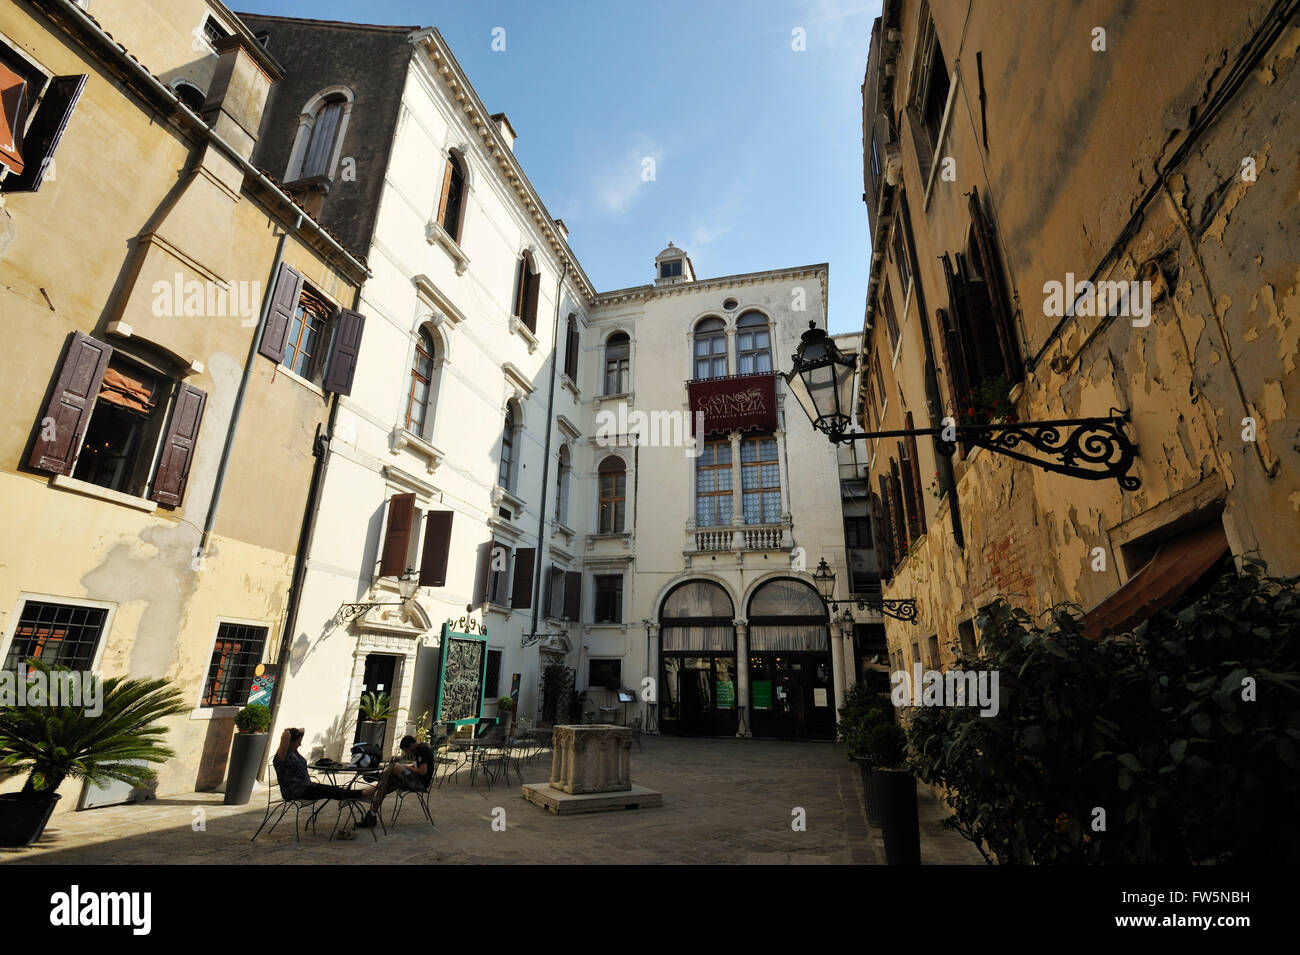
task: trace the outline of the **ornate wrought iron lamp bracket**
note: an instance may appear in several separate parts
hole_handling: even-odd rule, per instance
[[[827,598],[826,602],[833,613],[838,614],[842,605],[846,607],[855,604],[859,611],[873,610],[885,616],[918,625],[916,604],[914,598],[900,598],[896,599],[867,597],[854,600],[839,601]]]

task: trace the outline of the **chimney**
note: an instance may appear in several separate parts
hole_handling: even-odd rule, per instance
[[[229,143],[247,160],[251,157],[271,86],[280,76],[270,74],[259,60],[259,52],[264,59],[265,54],[240,35],[219,38],[213,45],[220,58],[202,110],[203,117],[216,134]]]
[[[490,118],[497,124],[498,129],[505,140],[507,145],[513,153],[513,148],[517,135],[504,112],[492,114]]]

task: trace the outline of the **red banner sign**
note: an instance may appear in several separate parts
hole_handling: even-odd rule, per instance
[[[689,381],[688,394],[692,431],[694,435],[697,411],[703,413],[705,435],[722,432],[753,430],[774,430],[777,425],[775,391],[775,373],[758,374]]]

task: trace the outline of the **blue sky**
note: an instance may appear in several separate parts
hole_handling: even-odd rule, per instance
[[[439,28],[489,111],[505,111],[518,134],[515,152],[552,215],[565,220],[573,249],[599,291],[648,283],[653,277],[653,258],[670,240],[689,251],[699,278],[829,261],[831,331],[861,331],[869,252],[867,216],[862,200],[861,91],[872,21],[879,12],[879,0],[515,0],[372,0],[245,0],[232,8],[271,14]],[[505,52],[491,48],[496,26],[505,29]],[[654,158],[654,181],[643,180],[644,158]],[[804,30],[806,50],[793,50],[795,28]]]

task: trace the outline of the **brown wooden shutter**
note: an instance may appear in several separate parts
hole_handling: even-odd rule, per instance
[[[322,389],[342,395],[350,395],[359,354],[365,323],[365,316],[350,309],[341,309],[336,318],[335,333]]]
[[[530,608],[532,601],[533,575],[535,560],[535,550],[531,548],[522,548],[516,551],[510,605],[513,609]]]
[[[390,500],[386,531],[382,552],[379,577],[396,577],[402,575],[407,568],[410,541],[413,528],[415,496],[412,492],[393,496]]]
[[[436,221],[445,230],[451,232],[445,221],[454,167],[452,159],[448,155],[445,168]]]
[[[176,393],[170,422],[162,443],[162,450],[150,498],[164,505],[179,506],[183,499],[206,403],[206,393],[186,383],[181,383]]]
[[[39,190],[86,83],[87,74],[53,77],[23,139],[23,151],[24,169],[20,176],[8,178],[3,186],[6,193]]]
[[[439,587],[445,586],[452,526],[454,511],[431,511],[427,514],[420,571],[420,586]]]
[[[25,124],[26,104],[28,95],[26,79],[0,61],[0,162],[13,175],[20,175],[25,167],[21,152],[22,140],[22,130]]]
[[[877,535],[877,545],[878,563],[882,576],[887,580],[892,579],[893,557],[894,546],[893,541],[893,531],[888,502],[889,491],[885,475],[878,476],[879,493],[875,496],[875,528]]]
[[[535,333],[540,281],[540,273],[535,274],[525,268],[525,297],[523,309],[522,320],[530,331]]]
[[[917,442],[914,435],[908,435],[906,439],[908,453],[911,463],[911,479],[913,483],[916,505],[919,534],[925,534],[927,529],[922,481],[919,462]],[[905,417],[905,429],[911,430],[915,427],[912,413],[908,412]]]
[[[477,574],[477,584],[476,588],[477,602],[482,603],[487,602],[490,589],[492,574],[492,554],[496,547],[495,538],[490,538],[480,553]]]
[[[278,363],[283,359],[292,319],[295,315],[303,284],[303,276],[290,266],[282,263],[270,293],[271,303],[258,350],[260,354]]]
[[[66,475],[71,473],[112,352],[112,347],[81,332],[74,332],[59,370],[50,401],[38,423],[36,441],[27,464],[34,469]]]
[[[975,249],[980,261],[980,270],[988,284],[988,290],[994,327],[1006,374],[1009,380],[1016,381],[1021,377],[1022,369],[1007,292],[1003,279],[991,227],[984,216],[977,188],[972,186],[969,203]]]
[[[576,621],[580,619],[581,613],[581,572],[575,571],[565,571],[563,616],[570,620]]]

